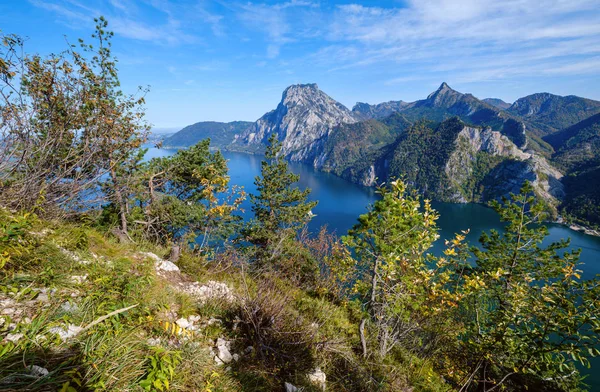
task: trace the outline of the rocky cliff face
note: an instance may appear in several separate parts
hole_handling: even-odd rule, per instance
[[[283,92],[282,99],[276,109],[266,114],[245,132],[236,138],[233,144],[258,148],[264,145],[272,134],[276,134],[282,143],[282,154],[295,161],[305,161],[310,159],[321,144],[320,140],[327,136],[336,125],[343,123],[353,123],[357,121],[350,110],[321,91],[316,84],[291,85]]]
[[[518,193],[525,180],[531,182],[539,195],[555,206],[564,195],[564,189],[560,180],[563,174],[554,168],[542,157],[538,156],[531,152],[525,152],[520,149],[504,135],[489,128],[482,129],[465,126],[458,136],[455,142],[455,149],[445,167],[445,172],[453,188],[453,194],[450,201],[461,202],[474,201],[474,193],[481,192],[477,195],[481,201],[489,200],[512,193]]]

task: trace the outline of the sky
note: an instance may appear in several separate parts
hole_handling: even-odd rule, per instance
[[[377,103],[392,100],[412,101],[424,98],[444,81],[458,91],[471,93],[480,98],[497,97],[509,102],[536,92],[549,92],[561,95],[575,95],[600,100],[600,0],[463,0],[341,1],[300,0],[278,1],[195,0],[0,0],[0,29],[4,34],[13,33],[26,37],[26,52],[46,55],[60,52],[79,38],[89,40],[94,28],[93,18],[102,15],[108,19],[110,30],[114,31],[113,51],[119,61],[119,73],[124,91],[134,93],[138,86],[151,86],[146,98],[147,120],[157,128],[179,128],[198,121],[255,120],[277,105],[286,86],[298,83],[317,83],[323,91],[350,108],[357,102]]]

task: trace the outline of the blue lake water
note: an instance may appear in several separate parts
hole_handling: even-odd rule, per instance
[[[342,236],[356,223],[358,215],[365,213],[370,205],[378,198],[373,189],[350,183],[332,174],[315,171],[312,167],[306,165],[290,163],[291,170],[300,176],[299,186],[311,188],[310,199],[320,202],[312,211],[316,215],[308,226],[312,232],[317,231],[322,226],[327,225],[328,229]],[[440,229],[440,237],[431,251],[437,255],[443,248],[443,240],[453,238],[453,234],[469,228],[468,240],[474,245],[483,231],[503,228],[496,213],[491,209],[482,205],[470,204],[439,203],[433,202],[433,206],[440,214],[438,225]],[[600,237],[590,236],[557,224],[549,224],[548,243],[571,237],[571,249],[581,249],[581,259],[584,278],[591,278],[600,273]],[[228,160],[229,173],[232,185],[243,186],[246,192],[251,193],[255,192],[254,178],[259,175],[262,156],[231,152],[223,152],[224,157]],[[592,390],[600,390],[600,360],[593,360],[595,372],[584,370],[589,376],[587,382],[592,385]],[[176,150],[150,148],[146,158],[172,155]],[[242,206],[246,211],[245,215],[249,217],[250,211],[249,199]]]

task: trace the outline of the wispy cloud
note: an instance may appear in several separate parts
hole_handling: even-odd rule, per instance
[[[82,2],[74,0],[29,0],[34,6],[54,13],[73,28],[88,27],[92,18],[102,15],[106,16],[110,22],[110,28],[117,34],[123,37],[141,41],[146,41],[161,44],[173,45],[197,42],[198,38],[192,34],[188,34],[182,26],[182,22],[175,14],[169,2],[158,0],[148,0],[148,4],[164,16],[157,22],[150,23],[140,13],[140,8],[137,3],[131,0],[111,0],[107,2]]]
[[[600,54],[600,47],[597,42],[600,37],[600,8],[597,0],[542,1],[508,0],[500,2],[493,0],[439,0],[429,1],[411,0],[403,8],[383,8],[353,4],[336,6],[327,38],[333,44],[311,55],[317,63],[329,63],[332,71],[371,66],[384,63],[418,67],[418,71],[424,73],[445,71],[462,75],[470,72],[472,81],[479,75],[484,80],[505,78],[518,70],[521,74],[527,71],[552,73],[557,71],[556,62],[565,56],[569,56],[574,70],[594,72],[586,57]],[[406,75],[387,80],[391,84],[406,80]]]
[[[235,7],[239,19],[249,28],[263,32],[267,37],[268,45],[267,43],[266,54],[267,58],[273,59],[279,56],[281,47],[287,43],[294,42],[306,36],[307,26],[311,26],[309,15],[317,16],[321,14],[313,12],[320,7],[317,3],[301,0],[294,0],[286,2],[275,4],[252,3],[240,4]],[[314,16],[311,20],[315,21]]]

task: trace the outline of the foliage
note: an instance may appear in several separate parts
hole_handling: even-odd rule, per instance
[[[378,355],[382,359],[390,352],[402,337],[417,327],[418,314],[424,312],[425,284],[422,274],[427,268],[424,253],[438,237],[435,221],[439,218],[427,199],[422,205],[418,197],[406,193],[406,184],[400,181],[394,181],[384,188],[380,188],[381,199],[376,202],[367,214],[360,216],[359,222],[349,233],[345,240],[346,244],[354,249],[365,275],[358,280],[356,289],[365,299],[365,304],[377,329]]]
[[[507,224],[503,235],[494,230],[480,238],[481,248],[471,248],[476,264],[467,274],[464,268],[468,256],[464,244],[457,240],[445,253],[459,267],[450,281],[460,299],[460,311],[456,314],[465,329],[460,336],[461,356],[467,368],[460,382],[466,390],[496,390],[500,385],[527,386],[540,390],[550,389],[571,390],[579,383],[575,362],[588,365],[588,357],[600,354],[597,349],[600,323],[596,316],[600,310],[600,293],[598,280],[582,281],[578,268],[579,251],[567,252],[568,241],[564,240],[542,247],[542,243],[548,232],[547,227],[538,224],[543,218],[543,207],[535,201],[532,185],[525,183],[520,195],[513,195],[511,200],[491,204]]]
[[[67,212],[78,211],[83,203],[89,208],[100,205],[98,197],[104,196],[122,208],[126,196],[127,176],[116,172],[131,164],[138,148],[144,139],[147,126],[143,120],[143,96],[125,95],[120,91],[115,59],[111,56],[110,45],[112,33],[104,31],[108,24],[105,19],[99,17],[93,38],[97,40],[97,46],[87,45],[80,39],[81,53],[76,51],[74,45],[64,52],[44,58],[38,55],[24,54],[24,41],[15,35],[3,35],[0,53],[0,137],[3,141],[0,153],[0,195],[5,205],[30,210],[36,208],[38,213],[61,215]],[[98,193],[101,180],[106,173],[111,179],[104,184],[106,194]]]
[[[174,351],[170,351],[160,347],[153,349],[153,354],[147,357],[149,361],[148,372],[145,378],[140,382],[140,386],[145,390],[149,391],[154,390],[164,391],[170,389],[170,382],[173,378],[175,373],[175,369],[182,360],[180,352]]]
[[[283,157],[278,155],[281,149],[281,144],[273,134],[270,138],[266,153],[266,160],[261,163],[261,176],[255,179],[258,194],[250,196],[254,218],[249,227],[245,230],[246,240],[254,246],[254,257],[258,266],[276,266],[277,262],[285,255],[291,244],[290,240],[295,238],[299,230],[311,220],[311,212],[318,202],[308,202],[310,189],[301,190],[293,186],[299,179],[299,176],[292,173]]]
[[[143,171],[143,186],[139,194],[140,206],[133,212],[143,217],[135,222],[141,225],[146,237],[158,243],[180,243],[187,239],[193,242],[199,237],[200,241],[200,250],[206,251],[208,244],[215,240],[225,240],[231,236],[241,218],[235,214],[245,197],[245,193],[237,188],[230,189],[226,161],[220,152],[210,152],[210,140],[206,139],[186,150],[181,150],[169,157],[152,159]]]

